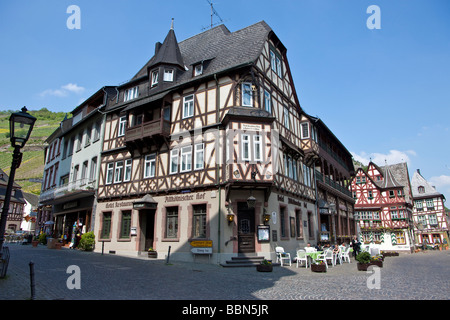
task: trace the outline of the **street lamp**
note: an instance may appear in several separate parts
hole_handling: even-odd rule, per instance
[[[6,225],[14,179],[16,169],[20,166],[22,155],[20,149],[24,147],[29,138],[35,122],[36,118],[27,113],[26,107],[23,107],[21,111],[16,113],[11,114],[9,121],[10,121],[10,139],[12,147],[14,147],[13,157],[6,191],[1,215],[0,226],[0,258],[2,258],[3,254],[4,232],[5,234]],[[7,261],[6,266],[7,268]]]

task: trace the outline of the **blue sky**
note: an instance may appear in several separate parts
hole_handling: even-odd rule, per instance
[[[416,169],[420,169],[423,176],[434,184],[450,200],[450,0],[249,0],[245,1],[217,0],[214,7],[230,31],[235,31],[262,20],[269,24],[287,48],[290,67],[301,105],[308,114],[320,117],[357,159],[365,163],[370,159],[381,165],[407,161],[411,176]],[[130,79],[153,55],[155,42],[163,41],[170,27],[171,18],[175,18],[175,32],[179,41],[199,33],[210,24],[210,7],[206,0],[185,1],[181,0],[93,0],[89,1],[73,0],[0,0],[0,110],[17,110],[26,105],[31,111],[45,107],[53,111],[70,111],[104,85],[117,85]],[[69,29],[66,22],[73,14],[66,11],[71,4],[80,7],[81,29]],[[380,8],[380,29],[369,29],[366,23],[373,13],[366,10],[372,4]],[[214,16],[214,24],[220,21]]]

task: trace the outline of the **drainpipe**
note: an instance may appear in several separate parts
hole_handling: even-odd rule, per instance
[[[220,142],[219,142],[218,149],[216,155],[216,176],[219,196],[218,201],[218,231],[217,238],[218,236],[217,258],[217,262],[220,263],[221,245],[221,192],[220,175],[219,177],[220,171],[220,165],[217,161],[217,156],[221,156],[220,147]],[[219,110],[220,106],[220,92],[219,83],[217,78],[217,74],[214,74],[214,78],[216,82],[216,117],[217,129],[220,137],[220,127],[219,120],[220,114]],[[221,141],[219,139],[217,141]]]

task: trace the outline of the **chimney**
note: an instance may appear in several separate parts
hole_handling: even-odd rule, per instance
[[[420,174],[420,169],[417,169],[417,172],[420,176],[421,172]]]
[[[155,45],[155,55],[157,54],[162,45],[162,43],[160,42],[156,42]]]

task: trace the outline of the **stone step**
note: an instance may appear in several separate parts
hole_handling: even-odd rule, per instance
[[[225,261],[225,263],[221,263],[221,266],[226,267],[254,267],[259,264],[264,260],[264,257],[258,256],[236,256],[238,257],[233,257],[229,260]],[[273,266],[280,266],[280,263],[273,263]]]

